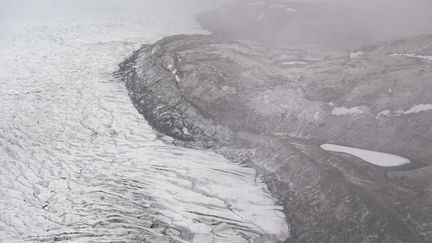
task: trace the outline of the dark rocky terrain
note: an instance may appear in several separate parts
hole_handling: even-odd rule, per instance
[[[420,104],[432,104],[430,93],[432,86],[432,62],[428,59],[432,54],[432,36],[423,36],[369,46],[352,53],[335,52],[331,53],[284,49],[268,49],[247,41],[234,41],[215,36],[194,35],[168,37],[152,45],[143,47],[121,65],[120,75],[126,83],[135,106],[159,133],[175,138],[172,142],[184,146],[213,150],[235,161],[240,161],[257,169],[282,205],[291,228],[290,242],[432,242],[432,130],[431,123],[432,113]],[[412,164],[398,168],[378,167],[351,156],[325,152],[318,147],[325,142],[330,142],[397,154],[411,158]]]

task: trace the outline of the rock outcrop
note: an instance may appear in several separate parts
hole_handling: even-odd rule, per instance
[[[120,74],[130,92],[130,96],[136,107],[159,133],[170,136],[180,145],[213,150],[235,161],[243,162],[257,170],[283,206],[292,232],[286,242],[432,242],[432,127],[430,123],[432,116],[430,91],[432,87],[432,36],[423,36],[366,47],[351,53],[331,53],[284,49],[269,49],[250,42],[228,40],[216,36],[192,35],[168,37],[152,45],[144,46],[121,65]],[[325,141],[403,155],[414,161],[409,166],[389,169],[372,165],[351,156],[325,152],[318,147]]]

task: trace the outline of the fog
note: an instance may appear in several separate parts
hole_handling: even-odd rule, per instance
[[[365,28],[368,29],[376,35],[377,39],[382,39],[382,40],[422,34],[432,34],[432,1],[428,0],[303,0],[303,2],[338,2],[357,9],[363,13]]]
[[[307,24],[308,16],[290,20],[292,29],[305,31],[313,24],[320,23],[331,27],[327,29],[323,29],[321,35],[326,34],[333,31],[335,35],[351,35],[345,42],[349,43],[357,41],[362,44],[415,35],[432,33],[432,1],[428,0],[292,0],[261,0],[265,2],[286,2],[293,3],[298,2],[319,3],[340,3],[340,6],[349,6],[349,9],[343,7],[339,8],[332,5],[324,7],[322,12],[318,11],[316,15],[323,14]],[[123,12],[127,11],[134,12],[146,10],[146,14],[159,15],[163,13],[195,15],[199,13],[218,8],[227,3],[237,1],[233,0],[100,0],[40,0],[36,1],[30,0],[0,0],[0,21],[6,18],[37,17],[53,18],[55,16],[68,16],[79,17],[80,14],[94,14]],[[242,8],[229,19],[222,16],[220,21],[225,21],[224,25],[235,33],[245,31],[258,35],[255,24],[243,25],[236,27],[231,27],[231,23],[241,19],[244,13]],[[278,34],[287,36],[291,34],[299,36],[296,41],[301,42],[303,37],[285,26],[274,24],[265,26],[266,30],[261,33],[267,39],[276,39]],[[307,38],[322,39],[318,34],[313,37],[304,37],[305,43]],[[216,20],[210,25],[216,25],[220,20]],[[260,0],[249,0],[254,3]],[[313,14],[310,18],[316,18]],[[286,31],[281,33],[281,29]],[[328,42],[333,40],[325,40]]]
[[[227,0],[211,1],[189,0],[58,0],[60,1],[52,0],[0,0],[0,19],[9,18],[16,19],[26,17],[42,17],[47,18],[71,16],[78,17],[81,15],[97,14],[99,15],[104,13],[111,14],[129,12],[145,12],[146,15],[163,15],[167,13],[174,14],[185,14],[194,15],[201,12],[216,8],[227,2]]]
[[[365,17],[370,25],[368,28],[375,31],[376,34],[381,34],[384,39],[387,37],[392,38],[422,34],[428,34],[432,33],[432,1],[428,0],[348,0],[344,1],[339,1],[357,8],[366,10],[368,14]]]
[[[334,0],[359,9],[365,10],[368,14],[364,16],[368,21],[368,23],[372,25],[368,27],[378,33],[387,34],[391,37],[403,36],[426,33],[432,33],[432,1],[428,0]]]
[[[432,34],[432,1],[424,0],[297,0],[290,1],[286,0],[250,0],[248,4],[239,5],[205,16],[201,19],[205,26],[213,32],[231,34],[236,37],[252,39],[271,45],[298,46],[303,45],[308,48],[316,47],[349,49],[386,40],[422,34]]]

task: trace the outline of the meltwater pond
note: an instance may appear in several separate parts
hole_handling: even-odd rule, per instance
[[[231,162],[213,153],[170,146],[158,141],[151,128],[133,106],[123,85],[111,76],[120,62],[143,43],[149,43],[169,34],[199,32],[192,17],[180,19],[176,16],[153,16],[140,12],[124,12],[115,16],[99,15],[74,17],[57,16],[52,18],[10,19],[0,24],[0,236],[0,242],[51,242],[55,241],[84,242],[247,242],[260,237],[268,237],[275,241],[285,239],[289,233],[284,215],[254,170]]]

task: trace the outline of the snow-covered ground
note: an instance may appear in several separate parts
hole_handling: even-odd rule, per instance
[[[287,61],[289,62],[284,62],[281,64],[286,65],[304,65],[308,63],[301,61]]]
[[[111,76],[119,63],[143,43],[149,43],[169,34],[200,32],[192,17],[155,14],[145,8],[139,11],[126,11],[95,14],[42,16],[4,19],[0,25],[0,242],[45,241],[90,242],[166,242],[170,239],[206,242],[247,242],[246,238],[256,238],[263,234],[271,234],[282,240],[288,235],[289,229],[281,211],[254,170],[231,162],[213,153],[174,147],[158,141],[151,128],[131,104],[124,86]],[[184,227],[197,235],[184,235]]]
[[[395,53],[390,56],[397,57],[405,57],[414,58],[418,59],[432,62],[432,56],[426,55],[419,55],[411,53]]]
[[[351,52],[350,54],[350,58],[353,59],[357,58],[365,54],[363,51],[354,51],[356,52]]]
[[[361,149],[352,147],[338,145],[332,144],[324,144],[320,147],[327,151],[343,153],[347,153],[362,159],[367,162],[380,166],[385,167],[392,167],[405,165],[410,163],[409,159],[396,155],[374,151]]]
[[[432,110],[432,104],[418,104],[414,105],[410,108],[406,110],[401,109],[395,110],[384,110],[378,113],[377,116],[378,117],[395,117],[403,115],[411,115],[419,113],[427,112],[431,112]]]
[[[332,110],[332,115],[338,116],[349,115],[354,115],[363,114],[367,108],[368,107],[360,106],[356,106],[354,107],[349,108],[345,107],[334,107]]]
[[[432,111],[432,104],[418,104],[411,107],[411,108],[403,112],[403,114],[407,114],[406,115],[410,114],[419,113],[421,112]]]

